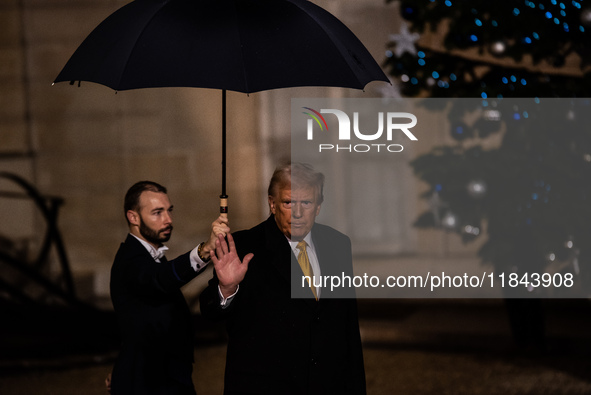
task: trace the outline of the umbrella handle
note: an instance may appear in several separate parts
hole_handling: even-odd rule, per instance
[[[227,218],[228,210],[228,196],[226,195],[220,195],[220,213],[222,217]]]

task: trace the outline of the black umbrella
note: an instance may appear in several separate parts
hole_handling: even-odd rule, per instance
[[[135,0],[111,14],[89,35],[71,57],[54,82],[69,81],[89,81],[105,85],[115,90],[123,90],[156,87],[194,87],[222,89],[222,199],[226,200],[226,90],[248,93],[278,88],[308,86],[329,86],[362,89],[372,80],[390,81],[363,45],[350,30],[329,12],[306,0]]]

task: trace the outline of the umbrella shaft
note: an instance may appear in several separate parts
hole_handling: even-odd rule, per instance
[[[226,91],[225,88],[222,92],[222,192],[220,196],[220,213],[227,216],[228,210],[226,190]]]
[[[222,196],[226,196],[226,91],[225,88],[222,92]]]

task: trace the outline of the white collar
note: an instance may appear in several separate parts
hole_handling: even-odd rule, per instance
[[[137,239],[146,249],[155,260],[159,262],[160,259],[164,256],[165,252],[169,249],[168,247],[163,245],[157,249],[152,245],[146,241],[130,233],[130,235],[131,235]]]
[[[314,249],[314,246],[312,240],[311,231],[304,237],[303,241],[305,241],[308,247]],[[297,241],[292,241],[292,240],[288,238],[288,240],[293,250],[295,251],[299,242]]]

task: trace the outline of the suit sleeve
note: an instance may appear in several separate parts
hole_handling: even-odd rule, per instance
[[[226,309],[221,307],[218,288],[219,282],[214,270],[213,278],[209,280],[208,285],[202,292],[199,297],[201,314],[207,319],[217,322],[225,318],[228,313],[228,309],[231,309],[231,305]]]

